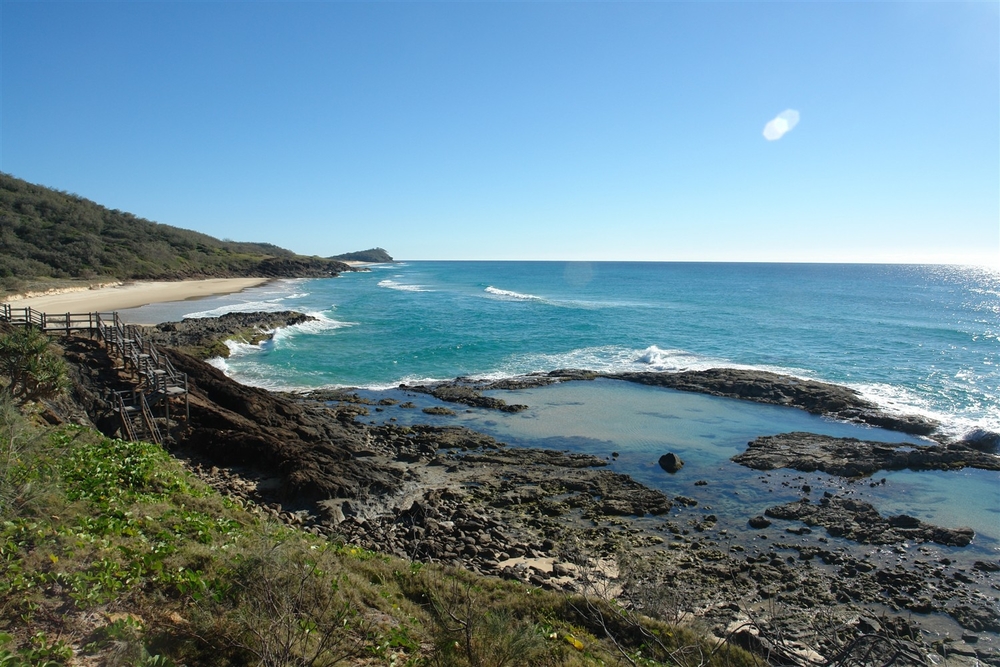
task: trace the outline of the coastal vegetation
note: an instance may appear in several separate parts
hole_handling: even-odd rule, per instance
[[[65,363],[48,349],[48,338],[39,330],[29,327],[14,330],[0,339],[0,372],[7,381],[4,390],[9,394],[9,399],[20,405],[32,401],[53,396],[68,386]]]
[[[346,253],[328,258],[340,261],[351,261],[377,263],[385,263],[394,261],[392,257],[382,248],[373,248],[368,250]]]
[[[301,256],[272,244],[220,240],[202,233],[153,222],[116,209],[110,209],[76,195],[30,183],[0,172],[0,290],[8,293],[57,286],[63,281],[107,282],[146,279],[171,280],[222,277],[315,277],[332,275],[350,268],[341,262],[325,258]]]
[[[0,629],[0,664],[7,666],[94,663],[113,665],[420,665],[494,667],[505,665],[735,665],[754,664],[749,654],[678,626],[646,618],[606,597],[591,598],[544,590],[463,570],[393,558],[275,521],[251,503],[225,497],[196,477],[180,460],[158,445],[109,438],[86,426],[43,424],[39,403],[16,404],[8,390],[12,379],[4,376],[0,393]]]

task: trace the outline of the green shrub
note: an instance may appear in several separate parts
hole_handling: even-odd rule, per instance
[[[46,334],[32,327],[21,327],[4,336],[0,336],[0,372],[6,384],[5,389],[17,404],[23,404],[29,401],[53,396],[59,393],[68,386],[67,370],[64,361],[49,349],[49,340]]]
[[[228,644],[251,656],[256,664],[266,667],[329,665],[364,653],[372,626],[341,590],[342,578],[337,574],[341,566],[334,549],[314,544],[308,549],[298,540],[282,541],[264,539],[253,545],[251,550],[241,555],[231,574],[229,594],[223,599],[210,600],[205,610],[220,621],[217,629]]]

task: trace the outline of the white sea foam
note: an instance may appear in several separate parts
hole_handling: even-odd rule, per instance
[[[229,358],[236,359],[260,352],[265,348],[269,341],[263,341],[257,344],[253,344],[241,341],[230,340],[226,340],[225,343],[229,351]]]
[[[702,357],[680,350],[663,351],[653,346],[644,350],[610,345],[574,349],[563,353],[514,355],[493,371],[479,376],[485,379],[499,379],[536,372],[546,372],[557,369],[581,369],[604,373],[613,373],[643,370],[676,371],[699,367],[707,368],[720,365],[707,357]]]
[[[228,376],[230,375],[230,368],[228,363],[225,358],[221,357],[213,357],[206,360],[206,363],[218,369]]]
[[[275,299],[264,301],[253,301],[238,303],[228,304],[210,310],[198,311],[183,315],[185,319],[192,319],[218,317],[233,312],[276,312],[288,310],[288,305],[280,302],[287,297],[279,297]]]
[[[416,292],[425,292],[432,291],[421,285],[416,285],[400,283],[390,279],[385,279],[376,284],[379,287],[401,291]]]
[[[484,291],[496,297],[507,300],[524,301],[539,301],[543,300],[541,297],[530,294],[525,294],[514,291],[500,289],[492,286],[487,286]]]
[[[670,349],[664,350],[654,345],[645,349],[634,359],[634,363],[643,364],[652,370],[661,371],[679,371],[713,367],[719,365],[719,360],[697,355],[680,349]]]
[[[887,413],[895,415],[920,415],[940,422],[939,433],[950,439],[959,439],[977,430],[983,430],[1000,433],[1000,416],[993,410],[987,409],[955,414],[942,412],[932,407],[929,401],[914,392],[899,386],[883,383],[846,385],[860,392],[862,397],[874,403]]]
[[[306,313],[316,319],[289,326],[261,331],[270,335],[270,339],[253,344],[244,341],[228,340],[224,342],[229,351],[229,358],[237,359],[241,361],[239,374],[235,373],[232,367],[222,358],[209,359],[209,363],[240,382],[268,388],[265,379],[256,382],[246,381],[245,358],[272,348],[293,346],[292,341],[297,334],[314,335],[333,330],[354,325],[354,323],[334,320],[322,312]],[[260,370],[263,375],[274,372],[273,368],[261,365]]]
[[[276,341],[283,341],[300,334],[320,334],[324,332],[351,326],[353,326],[357,323],[336,320],[330,317],[326,313],[319,311],[305,313],[315,319],[296,324],[288,327],[284,327],[274,330],[272,338]]]
[[[241,360],[237,366],[229,364],[223,358],[209,359],[209,363],[223,371],[230,378],[244,385],[257,387],[273,391],[286,391],[291,392],[333,388],[340,388],[334,385],[317,383],[313,384],[307,384],[308,378],[311,374],[304,374],[294,368],[275,368],[262,363],[257,363],[251,360]]]

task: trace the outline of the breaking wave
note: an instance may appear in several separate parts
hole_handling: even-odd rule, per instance
[[[520,301],[543,301],[542,297],[529,294],[525,294],[514,291],[500,289],[492,286],[487,286],[484,291],[494,296],[502,299]]]
[[[400,283],[390,279],[386,279],[377,283],[378,288],[379,287],[401,291],[414,292],[427,292],[432,291],[421,285],[406,284]]]
[[[311,312],[306,314],[316,319],[277,329],[273,332],[272,339],[275,345],[284,343],[301,334],[321,334],[325,332],[356,325],[352,322],[345,322],[333,319],[323,312]]]

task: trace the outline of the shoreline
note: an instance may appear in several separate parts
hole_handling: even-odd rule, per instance
[[[9,296],[5,300],[16,308],[27,307],[49,313],[71,312],[75,313],[92,312],[109,312],[134,308],[152,304],[167,303],[235,293],[270,282],[271,278],[225,278],[173,281],[146,281],[105,285],[96,287],[67,288],[50,293],[25,296]]]
[[[173,453],[190,461],[194,472],[240,504],[302,529],[375,551],[464,569],[572,594],[588,592],[590,584],[620,586],[626,595],[662,590],[672,610],[695,617],[708,633],[720,638],[739,635],[763,654],[774,637],[792,637],[794,648],[835,655],[840,648],[815,632],[814,623],[834,621],[851,637],[873,634],[909,638],[925,652],[946,656],[950,664],[1000,664],[996,647],[1000,618],[993,599],[1000,563],[976,544],[959,547],[935,539],[940,528],[882,507],[867,491],[877,480],[783,468],[746,473],[738,502],[709,502],[700,489],[725,493],[726,478],[700,473],[693,462],[661,490],[617,470],[612,460],[591,454],[507,445],[491,436],[458,424],[407,423],[425,397],[458,399],[467,406],[486,398],[450,385],[444,397],[406,386],[403,396],[289,395],[240,384],[162,340],[174,366],[192,378],[191,411]],[[68,345],[67,360],[93,369],[110,363],[87,338]],[[80,374],[79,396],[99,396],[98,374]],[[766,498],[770,519],[746,506]],[[808,516],[787,516],[791,509],[814,511]],[[769,616],[774,604],[792,613]],[[610,562],[626,566],[615,573],[605,568]],[[208,338],[228,335],[212,326]],[[241,330],[254,323],[242,320],[233,326]]]

